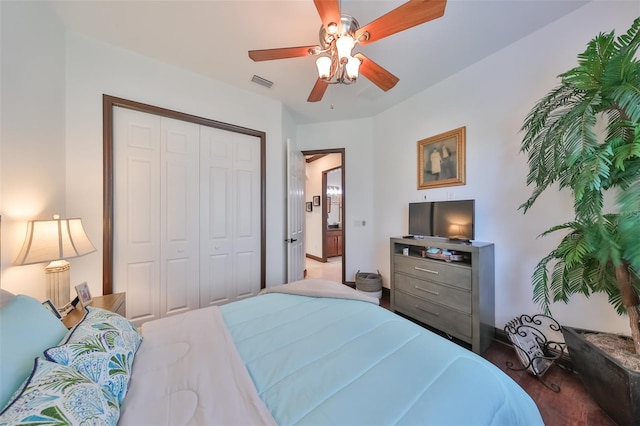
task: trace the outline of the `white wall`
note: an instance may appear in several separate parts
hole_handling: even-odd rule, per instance
[[[86,232],[99,250],[95,253],[73,260],[74,275],[89,282],[92,293],[101,294],[102,286],[102,95],[107,94],[236,125],[266,132],[267,136],[266,180],[267,240],[266,281],[268,285],[281,284],[283,280],[282,267],[283,259],[282,190],[283,186],[282,123],[282,108],[279,102],[255,95],[114,46],[69,32],[67,36],[67,99],[66,106],[67,150],[67,195],[68,209],[84,217]]]
[[[78,213],[65,210],[65,130],[64,126],[65,80],[65,64],[64,29],[57,21],[47,3],[0,1],[1,60],[0,171],[0,212],[2,216],[0,286],[10,292],[30,294],[40,299],[45,299],[45,283],[44,264],[12,266],[24,240],[27,221],[34,219],[49,219],[55,211],[62,215]]]
[[[389,276],[389,237],[407,233],[408,202],[425,200],[445,200],[450,194],[455,199],[476,199],[476,240],[495,243],[496,263],[496,326],[501,327],[514,317],[523,313],[538,313],[538,307],[531,302],[532,290],[530,278],[533,268],[559,241],[560,235],[537,239],[537,235],[554,225],[572,219],[571,193],[548,191],[525,216],[518,208],[529,196],[531,189],[526,187],[527,164],[525,155],[518,154],[522,135],[519,131],[526,115],[536,102],[557,84],[556,76],[577,64],[576,55],[585,49],[587,42],[600,32],[615,29],[617,34],[627,30],[640,8],[637,2],[592,2],[566,17],[489,57],[378,116],[374,120],[374,164],[377,171],[374,176],[374,233],[376,260],[385,279]],[[417,191],[416,162],[417,140],[466,125],[466,185]],[[628,320],[617,316],[604,297],[599,295],[587,301],[576,296],[569,305],[560,304],[553,307],[552,314],[563,324],[628,333]]]
[[[383,172],[374,170],[372,142],[373,119],[358,119],[360,120],[338,121],[327,123],[299,125],[297,133],[297,143],[301,150],[345,148],[345,166],[343,170],[345,174],[343,232],[345,240],[345,277],[347,281],[354,281],[357,271],[375,271],[378,267],[375,262],[373,233],[371,228],[374,216],[373,208],[374,204],[374,186],[372,185],[374,173]]]

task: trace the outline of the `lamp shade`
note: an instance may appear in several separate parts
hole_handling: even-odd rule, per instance
[[[319,56],[316,60],[316,64],[319,78],[324,79],[329,79],[331,76],[331,71],[332,59],[327,56]]]
[[[347,61],[351,55],[351,52],[354,46],[354,40],[350,35],[346,35],[339,37],[336,41],[336,46],[338,54],[339,61],[342,63]]]
[[[350,56],[345,66],[347,76],[351,81],[356,80],[359,74],[359,68],[362,62],[358,59]]]
[[[25,265],[72,258],[80,256],[96,251],[85,232],[80,218],[62,219],[57,218],[50,220],[34,220],[28,222],[25,240],[22,248],[15,262],[16,265]]]

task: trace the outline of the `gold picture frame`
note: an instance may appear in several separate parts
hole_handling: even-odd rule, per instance
[[[425,189],[461,185],[465,185],[465,173],[466,127],[462,127],[446,132],[418,141],[417,147],[418,151],[418,169],[417,180],[418,182],[417,189]]]

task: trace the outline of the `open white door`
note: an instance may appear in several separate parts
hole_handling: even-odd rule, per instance
[[[287,245],[287,282],[291,282],[304,279],[305,259],[305,231],[304,208],[305,168],[305,162],[304,157],[297,147],[294,141],[287,139],[287,238],[285,241]]]

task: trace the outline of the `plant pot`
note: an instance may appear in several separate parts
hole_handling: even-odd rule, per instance
[[[640,374],[623,366],[605,352],[584,338],[583,333],[594,333],[592,331],[563,326],[563,333],[567,347],[575,369],[589,394],[600,408],[619,425],[640,425]]]

